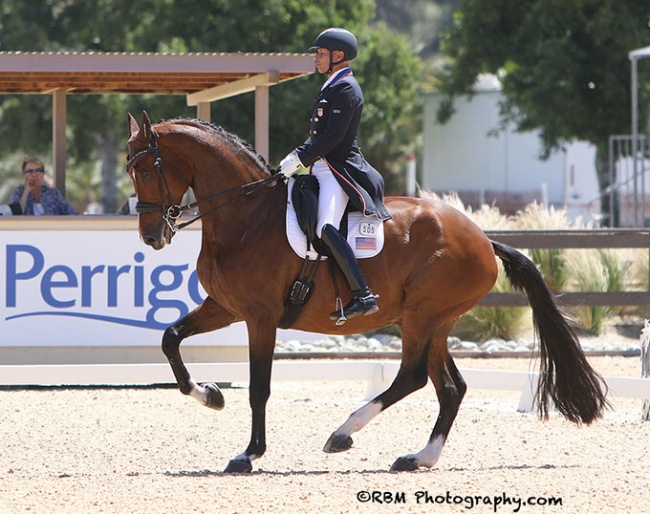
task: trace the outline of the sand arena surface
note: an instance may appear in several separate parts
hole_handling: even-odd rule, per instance
[[[423,448],[439,412],[431,384],[386,411],[355,436],[353,449],[345,453],[330,455],[321,450],[328,437],[364,401],[366,382],[274,382],[268,409],[268,449],[249,475],[223,475],[227,461],[245,449],[251,428],[246,385],[224,390],[227,408],[220,412],[212,411],[172,389],[69,389],[0,390],[2,451],[0,455],[0,513],[149,513],[386,513],[497,512],[546,513],[650,513],[650,423],[641,421],[641,400],[613,398],[614,410],[590,427],[577,427],[553,415],[548,423],[539,421],[535,415],[516,412],[520,394],[512,392],[469,390],[437,467],[410,473],[392,473],[387,470],[397,457]],[[639,358],[605,357],[590,359],[603,375],[640,377]],[[460,368],[528,370],[529,359],[456,359]]]

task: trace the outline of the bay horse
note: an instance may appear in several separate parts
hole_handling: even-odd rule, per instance
[[[540,344],[540,378],[536,397],[540,416],[546,419],[552,405],[571,422],[588,424],[601,416],[608,404],[603,380],[589,365],[572,329],[557,307],[535,264],[519,251],[488,239],[481,229],[460,212],[444,203],[420,198],[388,197],[385,202],[394,217],[385,223],[385,245],[380,254],[359,263],[373,291],[379,295],[380,310],[374,315],[357,317],[339,326],[328,318],[336,303],[332,275],[322,266],[316,271],[314,293],[293,327],[300,330],[331,334],[364,333],[395,324],[402,332],[402,355],[400,369],[389,388],[355,412],[333,432],[323,448],[325,452],[341,452],[352,448],[352,436],[385,409],[432,381],[439,401],[439,415],[423,450],[396,458],[390,470],[403,472],[436,465],[467,388],[448,350],[447,338],[459,318],[490,291],[498,275],[496,257],[500,258],[511,284],[528,295]],[[260,458],[266,451],[265,409],[269,396],[276,332],[288,292],[301,269],[302,261],[291,249],[285,234],[286,185],[247,143],[221,128],[199,120],[177,119],[152,123],[145,111],[139,124],[129,113],[128,168],[138,199],[139,233],[143,242],[158,251],[172,241],[181,211],[198,205],[202,222],[202,244],[197,263],[198,276],[207,296],[201,305],[165,330],[161,343],[181,392],[216,410],[224,408],[224,397],[215,383],[198,384],[190,375],[181,358],[180,345],[185,338],[243,321],[247,324],[250,373],[249,398],[252,415],[252,434],[247,448],[228,462],[225,473],[251,473],[253,460]],[[190,206],[181,206],[182,198],[191,186],[197,201]],[[348,291],[342,276],[337,276],[338,289]]]

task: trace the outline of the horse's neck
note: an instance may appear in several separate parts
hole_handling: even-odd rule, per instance
[[[188,160],[194,162],[192,186],[202,217],[204,236],[208,233],[210,238],[217,237],[222,241],[238,231],[247,230],[247,225],[258,219],[268,217],[273,210],[273,203],[283,204],[280,188],[264,184],[250,188],[246,186],[270,175],[255,155],[238,147],[226,139],[209,140],[201,137],[193,137],[186,141],[185,149]]]
[[[266,172],[250,156],[236,157],[230,148],[214,152],[212,148],[208,148],[208,152],[205,152],[205,148],[198,148],[196,155],[210,156],[206,159],[197,159],[192,181],[195,194],[199,200],[207,198],[212,198],[221,195],[217,201],[221,203],[246,191],[246,185],[266,176]]]
[[[252,175],[244,180],[240,179],[222,180],[222,176],[228,174],[223,172],[204,183],[197,181],[194,192],[198,202],[202,218],[204,232],[213,234],[221,240],[225,240],[231,237],[238,238],[237,233],[248,229],[251,224],[268,222],[273,225],[279,205],[284,205],[281,188],[266,184],[257,185],[250,189],[245,186],[265,177]]]

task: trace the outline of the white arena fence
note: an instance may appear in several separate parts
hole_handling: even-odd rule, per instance
[[[72,385],[77,386],[137,386],[173,383],[173,375],[167,363],[157,364],[120,364],[0,366],[0,384],[7,386],[35,385],[48,386]],[[399,362],[374,360],[344,361],[274,361],[273,381],[308,381],[359,380],[369,382],[365,399],[371,399],[388,387],[396,375],[399,368]],[[534,408],[534,396],[538,375],[534,372],[459,369],[470,388],[477,389],[517,391],[521,393],[518,412],[531,412]],[[226,383],[249,381],[249,365],[245,362],[231,363],[186,364],[196,381]],[[650,400],[650,378],[604,377],[609,389],[609,394],[614,396]]]
[[[641,359],[642,375],[646,380],[650,380],[650,323],[645,319],[645,326],[641,333]],[[650,401],[647,396],[643,404],[642,413],[642,419],[646,421],[650,421]]]
[[[173,375],[160,353],[161,330],[170,323],[169,316],[182,314],[202,302],[192,263],[200,248],[200,222],[175,237],[179,240],[163,253],[146,251],[137,237],[137,218],[133,216],[83,216],[73,219],[40,219],[2,220],[0,250],[0,334],[0,386],[56,385],[87,386],[147,385],[174,383]],[[247,335],[244,324],[234,324],[218,334],[200,334],[184,344],[189,368],[199,381],[248,382]],[[398,360],[386,361],[370,356],[364,361],[275,361],[273,380],[366,380],[369,398],[389,385],[398,370]],[[587,231],[495,231],[487,233],[493,239],[521,248],[650,248],[650,229]],[[538,377],[533,373],[463,369],[470,388],[517,391],[521,393],[521,410],[532,409],[532,389]],[[564,293],[557,298],[558,303],[569,305],[650,305],[650,291]],[[650,400],[649,378],[607,377],[611,394]],[[527,299],[521,294],[491,293],[485,299],[486,305],[527,305]],[[78,281],[79,287],[65,288],[65,296],[56,297],[57,283],[50,278],[55,269],[65,269],[68,276]],[[82,280],[84,269],[106,270],[87,283]],[[178,288],[170,290],[164,276],[171,275]],[[648,375],[648,344],[646,340],[644,371]],[[127,269],[118,283],[116,270]],[[46,331],[39,320],[48,315]],[[646,401],[646,414],[650,409],[650,401]]]

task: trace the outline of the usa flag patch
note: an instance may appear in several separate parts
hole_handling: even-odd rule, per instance
[[[377,250],[377,239],[373,237],[355,237],[355,246],[357,250]]]

